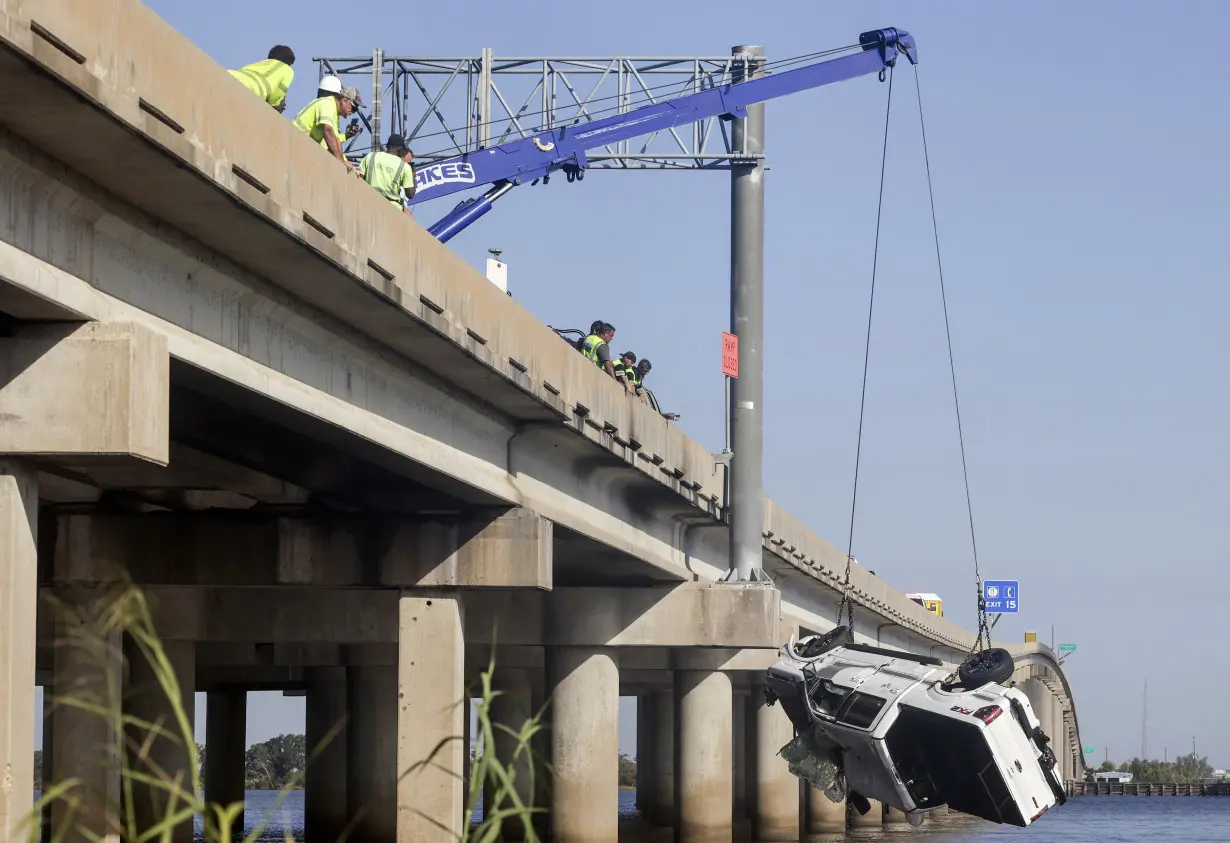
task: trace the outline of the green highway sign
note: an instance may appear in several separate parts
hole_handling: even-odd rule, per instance
[[[1096,751],[1096,747],[1092,745],[1085,745],[1083,749],[1084,754],[1092,754]]]
[[[1060,644],[1058,649],[1062,652],[1071,652],[1077,650],[1077,645],[1073,644]]]

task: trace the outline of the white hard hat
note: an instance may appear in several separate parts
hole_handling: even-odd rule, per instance
[[[341,80],[336,76],[330,75],[322,78],[318,85],[318,90],[321,90],[336,94],[340,94],[342,90],[342,85]]]

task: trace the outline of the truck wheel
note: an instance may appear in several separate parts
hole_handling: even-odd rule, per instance
[[[1011,678],[1014,668],[1012,656],[1005,648],[991,648],[969,655],[960,666],[958,672],[963,686],[970,691],[990,683],[1003,684]]]
[[[817,657],[837,646],[846,637],[847,629],[846,625],[839,625],[829,632],[808,642],[806,646],[798,650],[798,655],[804,658],[812,658]]]

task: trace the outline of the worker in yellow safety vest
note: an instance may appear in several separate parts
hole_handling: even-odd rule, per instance
[[[637,395],[643,403],[647,403],[641,384],[638,370],[636,366],[637,357],[633,351],[627,351],[620,355],[619,361],[614,364],[616,379],[623,383],[627,392]]]
[[[362,159],[359,166],[359,175],[388,201],[408,215],[409,211],[403,203],[402,193],[404,189],[406,199],[412,198],[416,190],[414,166],[412,162],[413,156],[401,134],[393,134],[389,136],[385,151],[374,150]]]
[[[341,145],[340,119],[351,115],[357,108],[363,106],[361,96],[355,87],[341,88],[338,78],[331,76],[321,80],[320,96],[308,103],[299,113],[293,122],[296,127],[326,148],[334,157],[348,166]]]
[[[294,77],[293,65],[295,61],[295,55],[290,47],[283,45],[276,45],[269,51],[267,59],[247,65],[237,70],[227,70],[231,75],[280,113],[284,112],[286,105],[285,98]]]
[[[609,343],[614,339],[615,327],[608,323],[603,323],[597,333],[593,329],[596,325],[591,327],[591,333],[584,340],[580,350],[584,356],[612,377],[617,379],[614,365],[610,357]],[[632,389],[627,383],[623,382],[625,391],[632,395]]]

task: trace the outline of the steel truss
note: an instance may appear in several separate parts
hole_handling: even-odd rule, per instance
[[[372,94],[367,130],[345,144],[348,157],[359,158],[373,148],[373,136],[380,145],[393,130],[402,134],[414,150],[416,160],[432,161],[531,136],[536,132],[627,112],[637,107],[722,85],[745,74],[748,58],[742,55],[674,57],[526,57],[496,58],[488,47],[478,57],[423,57],[387,56],[378,48],[371,57],[315,57],[319,78],[331,74],[365,92],[369,86]],[[763,157],[733,148],[728,126],[716,116],[689,126],[613,144],[589,155],[590,169],[637,169],[728,170],[733,161]]]

